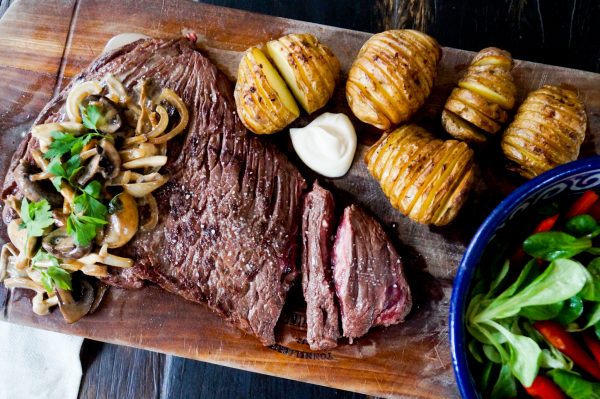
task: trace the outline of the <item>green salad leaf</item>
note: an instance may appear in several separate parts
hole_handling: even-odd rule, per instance
[[[524,307],[550,304],[568,299],[577,294],[583,287],[588,279],[588,271],[579,263],[569,259],[557,259],[550,264],[544,272],[528,285],[511,295],[501,295],[480,312],[472,317],[472,322],[479,323],[489,320],[500,319],[513,316],[519,313]],[[511,286],[508,290],[514,291]]]
[[[531,236],[526,239],[523,244],[523,249],[528,255],[548,261],[552,261],[558,259],[570,258],[576,255],[592,248],[592,242],[591,238],[586,236],[578,238],[563,232],[551,231],[537,233]]]
[[[506,338],[509,350],[509,357],[505,363],[509,365],[513,375],[525,386],[530,386],[538,373],[542,353],[538,344],[531,338],[521,335],[513,333],[498,323],[493,321],[488,321],[484,324],[487,324],[494,328]]]
[[[590,263],[587,268],[590,275],[590,278],[586,284],[581,292],[581,297],[586,300],[596,302],[600,302],[600,258],[594,258]]]
[[[554,319],[556,321],[563,325],[567,325],[573,322],[583,313],[584,307],[582,299],[577,294],[567,300],[563,309]]]
[[[587,214],[581,214],[583,215],[578,215],[568,220],[565,225],[565,230],[569,233],[575,236],[579,237],[584,235],[591,234],[598,228],[598,224],[595,219],[591,216]]]
[[[555,369],[548,372],[548,374],[560,389],[573,399],[600,399],[600,383],[593,383],[584,379],[577,374],[560,369]]]
[[[522,308],[519,313],[520,316],[523,316],[531,320],[546,320],[553,319],[559,315],[563,309],[564,305],[564,301],[560,301],[545,305],[530,306]]]
[[[509,398],[517,396],[517,388],[515,380],[511,372],[509,365],[505,364],[500,368],[500,372],[497,380],[492,390],[490,395],[491,399],[502,399]]]

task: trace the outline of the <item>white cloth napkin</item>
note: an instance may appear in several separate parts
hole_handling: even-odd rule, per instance
[[[82,373],[80,355],[83,338],[1,322],[0,323],[0,399],[47,399],[77,399]]]

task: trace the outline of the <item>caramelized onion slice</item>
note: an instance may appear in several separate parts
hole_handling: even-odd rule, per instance
[[[90,265],[99,263],[105,265],[124,268],[130,268],[133,264],[133,260],[129,258],[122,257],[108,253],[101,255],[98,253],[92,253],[77,260],[82,263]]]
[[[79,107],[85,98],[90,95],[99,95],[103,89],[97,81],[86,81],[75,85],[69,92],[66,102],[66,109],[68,118],[73,122],[81,123],[82,121]]]
[[[126,169],[134,169],[150,167],[160,167],[166,164],[168,159],[167,156],[158,155],[154,156],[150,156],[137,159],[124,163],[123,166]]]
[[[108,93],[107,97],[115,103],[122,104],[126,104],[130,98],[121,82],[117,79],[111,74],[105,75],[103,80],[105,84],[108,89]]]
[[[134,183],[122,184],[125,191],[134,197],[138,198],[142,198],[151,193],[155,190],[160,187],[168,181],[166,177],[156,173],[157,176],[151,181],[142,181]],[[144,177],[150,175],[146,175],[138,180],[145,180]]]
[[[151,231],[155,228],[158,223],[158,218],[159,216],[158,212],[158,208],[156,200],[152,194],[149,194],[141,199],[140,203],[143,205],[148,205],[150,209],[150,214],[147,221],[139,228],[143,232]]]
[[[163,133],[166,129],[168,125],[169,119],[168,114],[166,110],[163,106],[159,105],[155,108],[160,118],[158,123],[147,135],[148,138],[153,138]]]
[[[181,132],[187,127],[189,120],[189,114],[186,106],[181,98],[172,90],[168,88],[164,88],[161,93],[159,97],[159,101],[165,100],[174,106],[177,110],[180,116],[180,120],[177,126],[175,126],[172,130],[165,134],[160,136],[154,137],[150,140],[153,144],[159,144],[164,143],[171,139]]]

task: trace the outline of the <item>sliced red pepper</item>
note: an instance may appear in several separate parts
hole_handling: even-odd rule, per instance
[[[592,207],[599,197],[594,191],[588,190],[577,199],[573,204],[565,216],[567,220],[575,216],[587,213]]]
[[[527,393],[534,398],[539,399],[567,399],[566,395],[562,392],[558,386],[550,379],[544,376],[538,375],[531,386],[525,388]]]
[[[596,201],[589,210],[588,213],[590,215],[597,221],[600,221],[600,201]]]
[[[548,217],[541,221],[535,229],[533,233],[534,234],[542,232],[550,231],[554,226],[560,215],[559,214],[555,214],[555,215]]]
[[[534,327],[542,334],[549,343],[558,349],[569,358],[578,366],[596,379],[600,381],[600,365],[592,358],[585,351],[577,342],[559,323],[547,320],[548,321],[538,321],[534,323]]]
[[[583,333],[583,338],[587,346],[594,357],[597,363],[600,365],[600,340],[597,339],[594,335],[594,334],[589,331],[587,331]]]

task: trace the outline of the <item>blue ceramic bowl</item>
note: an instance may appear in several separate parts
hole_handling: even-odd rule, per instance
[[[464,399],[475,399],[480,397],[473,379],[469,370],[465,340],[467,334],[464,323],[464,314],[473,276],[486,247],[494,237],[504,229],[514,219],[534,205],[553,198],[579,194],[586,190],[600,187],[600,155],[562,165],[539,176],[516,189],[494,209],[477,231],[466,250],[458,269],[454,282],[450,306],[449,331],[452,359],[455,376],[460,393]]]

